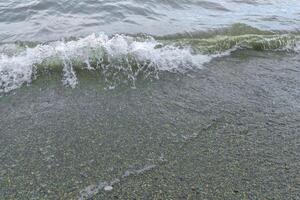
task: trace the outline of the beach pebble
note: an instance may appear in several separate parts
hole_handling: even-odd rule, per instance
[[[106,191],[110,191],[114,188],[111,186],[105,186],[104,189]]]

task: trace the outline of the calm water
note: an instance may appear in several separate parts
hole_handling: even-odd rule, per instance
[[[0,199],[300,199],[300,193],[300,30],[300,0],[259,0],[159,0],[142,1],[138,0],[121,1],[107,0],[42,0],[1,0],[0,5]]]

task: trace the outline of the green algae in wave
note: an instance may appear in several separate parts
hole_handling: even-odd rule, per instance
[[[182,48],[185,47],[190,47],[194,53],[198,53],[213,54],[222,53],[228,50],[235,50],[236,48],[251,49],[260,51],[267,50],[294,50],[297,46],[297,44],[300,40],[300,35],[287,35],[289,34],[281,35],[264,35],[246,34],[248,35],[230,36],[221,36],[221,35],[210,38],[203,39],[201,38],[183,38],[170,41],[170,40],[165,44],[172,44]]]
[[[156,39],[165,45],[174,45],[182,48],[185,47],[190,47],[196,53],[214,54],[223,52],[232,49],[240,48],[258,50],[260,51],[265,50],[294,50],[297,46],[300,40],[300,32],[294,32],[270,31],[262,30],[242,23],[238,23],[226,28],[224,28],[211,30],[203,32],[197,32],[168,35],[160,37],[156,37]]]
[[[213,58],[227,55],[233,51],[240,49],[250,49],[258,51],[270,50],[275,51],[290,51],[299,52],[300,38],[300,33],[280,33],[261,31],[251,27],[244,27],[240,25],[236,25],[223,31],[222,34],[211,35],[211,37],[205,37],[202,35],[191,35],[157,38],[146,35],[138,35],[134,36],[120,35],[108,36],[104,34],[93,34],[84,38],[80,38],[76,40],[59,41],[36,45],[32,43],[15,43],[10,49],[8,44],[5,44],[0,52],[0,92],[7,92],[17,88],[26,83],[30,83],[44,69],[63,71],[63,84],[73,87],[77,86],[76,68],[92,70],[96,70],[102,74],[103,79],[115,82],[110,80],[117,80],[118,84],[125,81],[130,83],[134,88],[136,79],[152,77],[157,78],[159,71],[169,71],[182,73],[194,68],[202,68],[203,64],[210,62]],[[6,53],[5,49],[9,49]]]

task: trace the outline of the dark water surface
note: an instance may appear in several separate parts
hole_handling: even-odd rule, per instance
[[[0,2],[0,199],[300,199],[300,1],[233,0],[211,1],[194,0],[106,1],[96,0],[74,1],[9,0]]]

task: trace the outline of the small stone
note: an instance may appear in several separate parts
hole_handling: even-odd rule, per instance
[[[95,163],[95,159],[94,161],[93,159],[88,162],[91,164]]]
[[[105,186],[104,189],[106,191],[110,191],[114,188],[111,186]]]

